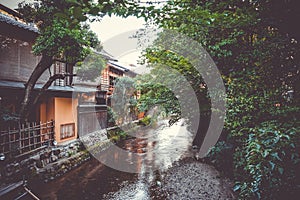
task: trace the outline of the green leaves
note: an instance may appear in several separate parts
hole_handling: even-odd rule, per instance
[[[137,107],[137,103],[135,98],[137,94],[136,95],[137,90],[135,86],[135,82],[133,78],[127,77],[119,77],[119,78],[115,80],[114,87],[114,91],[111,100],[112,110],[116,116],[115,120],[119,125],[124,123],[128,123],[133,121],[132,116],[137,116],[138,112]]]
[[[102,56],[97,53],[97,52],[93,52],[85,58],[84,62],[78,63],[78,65],[76,67],[76,73],[79,80],[86,81],[90,81],[94,82],[96,78],[100,77],[102,69],[105,67],[105,61],[102,57]]]
[[[99,42],[95,34],[89,30],[89,26],[84,23],[88,18],[87,12],[88,13],[90,9],[95,9],[95,5],[90,1],[75,1],[71,0],[55,1],[40,0],[38,6],[34,6],[30,4],[23,4],[20,10],[25,16],[30,15],[25,11],[31,10],[30,18],[29,19],[34,22],[38,22],[39,29],[40,33],[33,47],[34,54],[44,54],[53,57],[64,58],[70,63],[75,63],[84,59],[89,54],[90,50],[89,48],[96,46]]]
[[[284,169],[282,167],[278,167],[278,170],[281,175],[283,175]]]
[[[75,63],[84,59],[90,51],[90,47],[95,47],[99,42],[95,34],[90,31],[89,27],[85,22],[89,19],[94,20],[99,18],[106,14],[118,13],[125,16],[128,13],[127,4],[131,6],[135,6],[135,4],[131,4],[126,1],[120,1],[116,2],[108,0],[104,0],[97,3],[91,0],[78,0],[80,1],[70,0],[53,1],[43,0],[37,0],[36,4],[30,3],[21,3],[19,10],[28,22],[32,22],[37,24],[39,28],[40,34],[34,46],[33,53],[40,54],[46,54],[53,57],[67,57],[66,59],[70,62]]]
[[[159,27],[175,30],[201,43],[213,58],[222,74],[227,90],[227,112],[224,132],[228,137],[227,144],[220,142],[211,152],[215,164],[223,167],[224,162],[229,170],[234,169],[234,177],[238,182],[233,190],[239,191],[241,198],[273,199],[282,191],[293,191],[294,187],[296,166],[300,162],[299,153],[299,104],[299,42],[280,32],[270,21],[282,13],[290,12],[279,6],[280,11],[272,13],[270,9],[283,4],[278,1],[246,1],[237,0],[217,1],[172,0],[165,3],[158,9],[150,5],[144,7],[132,1],[118,1],[100,0],[96,3],[90,0],[77,1],[73,0],[52,1],[42,0],[40,5],[36,8],[24,4],[24,13],[27,20],[38,23],[41,34],[34,47],[34,52],[38,54],[43,53],[53,56],[66,56],[69,61],[74,62],[82,60],[89,52],[89,48],[95,46],[98,42],[95,36],[83,22],[93,15],[116,14],[122,16],[132,15],[145,18],[156,23]],[[145,111],[154,106],[161,106],[166,114],[175,115],[175,119],[181,117],[180,108],[176,96],[164,84],[174,85],[179,90],[182,79],[167,71],[171,69],[177,70],[192,86],[200,103],[206,110],[210,110],[207,88],[199,89],[199,85],[204,83],[199,73],[194,70],[188,59],[154,45],[145,52],[145,59],[154,67],[150,75],[139,78],[138,87],[143,93],[137,104],[141,112]],[[173,38],[172,42],[167,36],[161,35],[158,44],[165,41],[170,45],[181,42]],[[294,91],[294,98],[288,97],[287,91]],[[229,145],[235,150],[234,154],[228,150]],[[234,160],[234,166],[227,163]],[[189,47],[192,53],[194,47]],[[185,106],[190,106],[188,101]]]
[[[83,11],[81,7],[77,6],[79,7],[74,7],[73,10],[73,14],[74,18],[79,20],[80,21],[84,21],[88,18],[87,17],[83,15]]]
[[[54,19],[52,24],[41,31],[41,33],[37,39],[35,44],[33,48],[34,53],[39,54],[46,54],[50,56],[59,57],[63,56],[71,63],[75,63],[82,60],[86,57],[89,52],[89,47],[95,46],[98,42],[95,34],[90,31],[85,27],[79,24],[76,28],[70,29],[69,26],[69,22],[65,20],[59,19],[61,20]]]
[[[275,165],[272,161],[268,161],[271,167],[272,172],[273,171],[275,167]]]
[[[54,16],[58,18],[60,18],[66,20],[69,18],[68,15],[62,12],[57,12],[59,13],[55,13]]]
[[[93,7],[89,10],[89,14],[97,16],[98,14],[99,16],[100,8],[98,7]]]
[[[242,199],[252,198],[261,199],[277,199],[280,192],[294,190],[296,186],[291,185],[296,178],[295,173],[296,163],[299,163],[299,133],[299,123],[295,123],[299,118],[299,70],[294,71],[300,63],[299,50],[299,44],[295,43],[278,29],[273,27],[279,22],[275,20],[282,13],[289,13],[293,9],[285,9],[290,2],[278,1],[242,1],[238,0],[222,1],[197,1],[187,0],[183,1],[173,0],[164,4],[160,10],[149,10],[149,17],[161,27],[178,31],[201,43],[213,58],[223,76],[227,91],[227,113],[224,133],[228,134],[227,142],[233,143],[235,150],[234,157],[235,179],[239,182],[234,189],[239,191]],[[165,63],[173,67],[192,80],[194,84],[201,79],[191,68],[172,52],[167,52],[158,47],[149,50],[146,55],[151,63]],[[212,160],[216,166],[224,166],[228,157],[223,154],[225,150],[218,146],[212,149]],[[289,101],[287,96],[283,96],[287,90],[293,90],[298,98]],[[269,11],[277,7],[276,12]]]
[[[283,125],[277,124],[279,123],[275,121],[262,123],[259,127],[255,128],[249,129],[250,133],[242,152],[245,157],[244,161],[238,161],[243,163],[239,166],[244,166],[244,170],[243,174],[248,173],[248,175],[241,178],[245,181],[239,183],[248,185],[246,189],[241,189],[240,193],[242,198],[247,198],[252,196],[254,191],[259,196],[264,199],[276,199],[276,191],[281,191],[288,190],[292,191],[297,189],[292,180],[296,179],[297,166],[294,162],[294,160],[299,159],[300,139],[300,135],[295,133],[293,130],[286,129],[287,124]],[[299,133],[299,122],[296,124],[289,124],[288,126],[292,127],[295,126]],[[293,144],[291,149],[291,143]]]
[[[233,188],[233,191],[236,192],[241,189],[241,186],[239,182],[238,183],[237,182]]]

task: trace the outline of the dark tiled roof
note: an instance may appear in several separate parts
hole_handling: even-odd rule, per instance
[[[108,64],[112,66],[117,69],[122,70],[120,71],[125,71],[125,72],[129,71],[129,69],[123,66],[122,65],[121,63],[114,61],[108,61]]]
[[[72,86],[74,87],[66,86],[49,86],[48,91],[66,92],[92,92],[99,91],[95,88],[89,88],[81,86]],[[25,87],[23,82],[9,81],[4,80],[0,80],[0,88],[11,88],[20,89],[24,89]],[[36,84],[36,85],[34,89],[40,90],[43,86],[43,84]]]
[[[38,29],[34,27],[24,23],[20,22],[13,18],[4,14],[0,13],[0,22],[3,22],[11,25],[16,26],[23,29],[31,31],[37,33],[39,33]]]

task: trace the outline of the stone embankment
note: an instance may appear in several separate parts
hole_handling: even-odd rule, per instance
[[[41,148],[36,151],[32,153],[15,159],[10,161],[1,161],[0,172],[0,177],[1,183],[0,188],[8,183],[19,181],[23,179],[39,178],[46,182],[62,175],[86,161],[90,159],[90,151],[101,151],[101,149],[106,148],[111,144],[110,140],[106,138],[106,132],[95,132],[86,135],[79,139],[71,141],[67,143],[54,146]]]
[[[2,183],[7,183],[21,180],[22,178],[29,179],[37,176],[47,181],[61,175],[65,173],[69,170],[83,162],[89,159],[89,154],[84,151],[81,142],[77,140],[72,141],[67,144],[50,147],[44,147],[33,153],[16,158],[10,161],[1,161],[1,179],[0,177]]]

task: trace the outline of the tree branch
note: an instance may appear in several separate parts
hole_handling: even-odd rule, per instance
[[[51,76],[47,82],[46,82],[37,95],[34,100],[31,106],[31,107],[35,106],[42,95],[52,84],[55,80],[59,79],[63,79],[67,76],[64,74],[56,74],[52,76]]]
[[[29,107],[32,107],[30,106],[29,106],[32,101],[31,100],[31,95],[36,83],[39,78],[43,73],[46,70],[52,65],[53,61],[52,57],[45,54],[43,54],[41,59],[37,66],[35,68],[25,85],[25,92],[22,104],[21,103],[20,116],[21,120],[26,121],[27,121],[27,117],[29,116]]]

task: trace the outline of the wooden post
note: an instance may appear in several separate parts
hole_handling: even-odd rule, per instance
[[[9,148],[9,152],[11,152],[12,148],[11,143],[10,132],[10,128],[9,126],[8,132],[8,136]]]
[[[51,136],[53,141],[55,141],[55,134],[54,127],[55,129],[55,124],[54,120],[51,120]]]
[[[22,139],[21,134],[21,126],[20,122],[18,122],[18,126],[19,138],[19,152],[22,144],[21,143],[21,137]],[[21,153],[20,151],[19,153]]]
[[[3,146],[2,149],[2,153],[5,153],[5,134],[1,131],[0,130],[0,135],[2,135],[2,141],[1,145]]]

